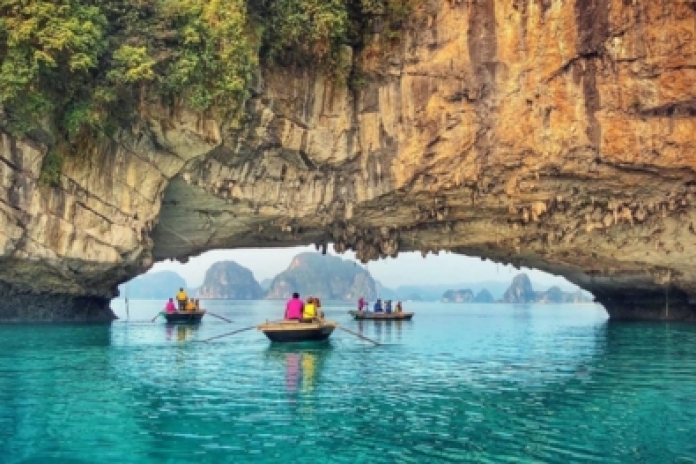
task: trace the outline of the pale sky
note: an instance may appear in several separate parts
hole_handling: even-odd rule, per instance
[[[466,282],[497,281],[510,282],[517,273],[526,272],[534,284],[545,286],[559,285],[566,288],[573,286],[566,279],[540,271],[523,268],[518,270],[511,266],[498,265],[489,261],[481,261],[480,258],[440,252],[438,256],[430,254],[424,259],[419,252],[399,253],[397,258],[374,261],[367,264],[367,268],[373,277],[389,288],[395,288],[401,285],[451,284]],[[176,271],[186,280],[189,287],[196,287],[202,284],[206,270],[217,261],[231,260],[251,270],[257,281],[273,277],[286,269],[295,255],[307,251],[315,251],[314,246],[289,248],[222,250],[214,250],[192,258],[186,264],[170,261],[156,263],[150,272],[166,270]],[[353,251],[338,256],[344,259],[355,260]],[[334,254],[330,245],[328,253]]]

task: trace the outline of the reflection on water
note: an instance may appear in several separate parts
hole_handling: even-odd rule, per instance
[[[327,344],[271,344],[259,331],[248,331],[205,344],[201,340],[277,316],[279,306],[272,302],[207,302],[211,310],[234,319],[235,324],[206,319],[198,326],[118,322],[108,326],[0,326],[0,462],[77,462],[161,463],[292,462],[384,463],[391,462],[689,462],[696,454],[693,425],[696,420],[696,326],[677,324],[612,324],[594,307],[435,305],[413,303],[416,315],[413,321],[351,321],[346,307],[324,304],[328,318],[384,344],[376,348],[338,330]],[[150,321],[152,305],[131,303],[131,317]]]
[[[333,348],[331,343],[321,343],[307,342],[309,343],[285,344],[273,344],[266,351],[268,357],[273,360],[280,359],[284,361],[285,365],[285,381],[286,389],[289,395],[289,400],[293,401],[296,393],[309,394],[314,390],[318,380],[321,369]]]
[[[194,333],[198,330],[199,326],[198,324],[178,324],[166,323],[166,340],[172,340],[173,333],[176,332],[176,342],[184,342],[191,339]]]

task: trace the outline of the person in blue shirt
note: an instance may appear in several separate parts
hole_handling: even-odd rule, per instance
[[[373,307],[374,312],[381,312],[383,311],[381,299],[377,299],[377,300],[374,305],[374,309]]]
[[[385,303],[385,312],[389,314],[393,313],[392,312],[391,300],[387,300]]]

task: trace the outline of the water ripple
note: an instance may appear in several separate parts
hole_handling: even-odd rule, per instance
[[[163,323],[116,323],[111,326],[0,326],[0,455],[3,463],[90,462],[147,463],[333,462],[337,463],[510,462],[580,463],[693,462],[696,455],[696,356],[691,348],[696,344],[696,326],[674,324],[609,324],[594,307],[422,306],[412,322],[384,323],[350,321],[343,306],[328,306],[327,314],[347,327],[387,345],[375,348],[344,332],[337,332],[326,345],[272,345],[256,330],[206,343],[198,341],[278,315],[272,303],[259,302],[234,308],[221,301],[215,312],[235,320],[234,325],[207,319],[198,327],[168,326]],[[131,305],[131,314],[144,321],[152,317],[152,308],[144,303]]]

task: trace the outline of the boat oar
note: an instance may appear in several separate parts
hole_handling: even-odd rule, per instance
[[[154,323],[156,319],[162,315],[162,312],[160,312],[150,321]]]
[[[233,323],[233,321],[221,316],[215,314],[210,312],[206,312],[206,314],[207,314],[214,317],[218,318],[225,321],[229,323]]]
[[[252,326],[240,329],[227,333],[223,334],[203,340],[200,341],[202,342],[208,342],[212,340],[232,335],[255,328],[256,328],[255,324],[254,326]]]
[[[354,335],[358,337],[374,344],[378,346],[380,345],[380,343],[361,335],[357,333],[337,325],[337,328],[344,331]]]

